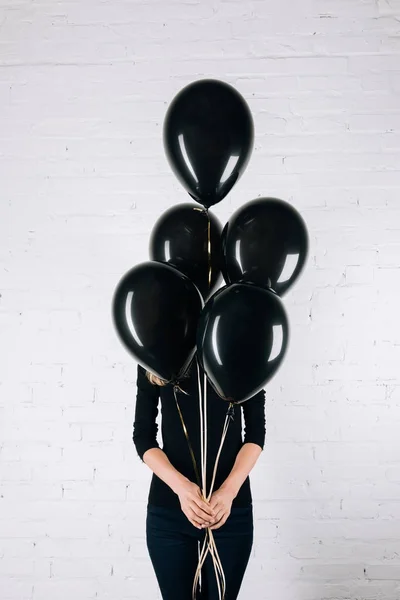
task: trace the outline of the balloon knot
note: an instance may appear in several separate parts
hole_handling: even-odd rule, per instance
[[[234,405],[231,403],[229,406],[227,413],[227,415],[233,422],[234,420]]]
[[[179,392],[178,391],[186,395],[190,395],[186,391],[182,389],[178,383],[179,382],[172,382],[174,390],[175,393]]]

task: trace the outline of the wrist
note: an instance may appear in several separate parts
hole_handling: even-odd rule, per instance
[[[225,492],[229,494],[232,498],[232,499],[236,498],[237,495],[239,491],[240,487],[237,482],[236,482],[232,479],[228,479],[221,485],[220,489]]]
[[[170,485],[171,488],[174,493],[179,496],[180,493],[183,487],[189,480],[189,479],[177,471],[176,471],[171,478]]]

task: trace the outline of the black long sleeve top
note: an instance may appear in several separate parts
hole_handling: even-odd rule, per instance
[[[133,432],[133,441],[141,461],[146,450],[160,447],[157,440],[158,426],[156,421],[158,413],[159,400],[161,399],[161,429],[163,444],[162,449],[174,467],[191,481],[197,483],[192,460],[175,401],[173,387],[169,385],[162,387],[151,384],[147,378],[145,370],[139,364],[137,375],[137,392]],[[219,461],[213,491],[217,490],[228,476],[235,462],[236,457],[243,444],[249,442],[257,444],[263,449],[265,441],[265,392],[263,390],[241,405],[234,405],[234,417],[229,426]],[[194,365],[190,370],[189,375],[179,385],[188,395],[178,391],[177,397],[193,449],[199,473],[201,473],[199,392],[198,387],[197,369]],[[207,387],[207,467],[206,472],[207,492],[210,488],[214,465],[221,439],[224,422],[229,404],[220,398],[208,382]],[[173,508],[180,508],[179,498],[159,477],[153,474],[148,499],[149,504]],[[233,502],[232,507],[246,507],[252,503],[250,481],[248,476]],[[244,440],[242,436],[242,411],[244,419]],[[202,387],[205,377],[201,376]]]

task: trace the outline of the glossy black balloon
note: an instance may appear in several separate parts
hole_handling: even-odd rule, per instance
[[[304,220],[295,208],[285,201],[274,198],[259,198],[245,204],[235,212],[223,230],[222,243],[224,258],[222,272],[227,283],[240,282],[247,282],[273,289],[282,297],[294,283],[302,271],[308,255],[308,234]]]
[[[167,111],[164,123],[163,134],[164,146],[167,158],[178,179],[192,197],[204,206],[208,207],[222,200],[229,192],[245,170],[253,149],[254,133],[253,119],[246,102],[236,89],[221,80],[203,79],[192,83],[182,89],[172,101]]]
[[[185,372],[196,351],[196,331],[203,303],[200,293],[194,284],[183,274],[173,267],[161,263],[148,261],[134,267],[124,275],[118,284],[113,297],[112,310],[114,325],[122,343],[142,366],[164,380],[175,381]]]
[[[264,387],[281,365],[287,349],[289,334],[289,325],[287,315],[281,300],[275,292],[250,284],[233,284],[223,288],[214,294],[206,304],[200,318],[197,339],[197,351],[200,363],[216,391],[223,399],[236,403],[240,403],[250,398]]]
[[[185,203],[172,207],[162,214],[154,226],[150,240],[150,259],[167,263],[177,268],[186,275],[196,284],[205,300],[221,281],[221,235],[222,227],[218,219],[212,214],[193,204]]]

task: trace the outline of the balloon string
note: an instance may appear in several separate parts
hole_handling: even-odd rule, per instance
[[[207,528],[207,533],[205,537],[199,561],[199,563],[194,580],[193,587],[193,597],[195,597],[195,592],[200,573],[206,558],[208,551],[210,551],[214,564],[214,568],[216,573],[217,579],[217,585],[219,589],[219,594],[221,599],[221,592],[218,583],[218,574],[221,580],[222,595],[222,599],[225,599],[226,582],[224,573],[221,561],[218,553],[217,548],[211,528]],[[208,537],[208,544],[206,549],[207,535]]]
[[[204,371],[204,381],[203,390],[204,394],[203,398],[204,414],[204,446],[203,469],[203,479],[204,483],[203,494],[206,499],[206,484],[207,454],[207,377]]]
[[[208,283],[209,291],[211,288],[211,277],[212,273],[211,252],[211,222],[209,212],[206,208],[206,212],[208,220],[208,240],[207,242],[208,260],[209,269],[208,274]]]
[[[193,598],[196,599],[196,594],[197,584],[200,576],[201,570],[209,550],[212,557],[216,576],[219,595],[220,600],[223,600],[225,596],[225,577],[212,532],[208,527],[207,529],[202,551],[199,560],[199,564],[195,576],[193,586]],[[176,391],[178,390],[187,395],[189,395],[179,385],[175,384],[173,388],[175,400],[183,429],[188,445],[198,485],[201,489],[200,477],[198,471],[197,463],[195,457],[188,433],[179,404]],[[199,371],[198,369],[199,393],[201,419],[201,426],[202,467],[204,467],[203,476],[203,489],[202,496],[205,501],[206,489],[205,466],[204,460],[206,457],[206,439],[203,435],[207,433],[207,429],[203,427],[203,414],[201,408],[201,397],[202,399]],[[204,547],[208,540],[207,549]],[[218,577],[218,575],[221,579],[221,585]],[[203,399],[206,400],[206,394]],[[221,593],[221,586],[222,588],[222,596]],[[206,412],[206,405],[204,407]]]
[[[196,595],[198,583],[201,577],[201,571],[208,552],[210,552],[214,568],[219,596],[220,600],[225,599],[225,590],[226,584],[223,569],[211,529],[207,528],[196,571],[193,583],[192,592],[192,599],[196,600]],[[204,388],[202,393],[199,362],[197,359],[197,370],[199,393],[200,434],[201,462],[203,487],[202,492],[203,499],[206,499],[206,477],[207,455],[207,379],[204,372]],[[226,430],[226,422],[223,429]]]
[[[221,576],[222,584],[222,594],[223,598],[225,597],[226,583],[224,572],[220,558],[218,553],[217,548],[212,531],[213,530],[209,529],[209,533],[214,549],[216,557],[216,559],[218,563]]]
[[[209,527],[207,531],[210,539],[207,550],[205,553],[206,556],[208,549],[212,556],[214,564],[214,568],[216,575],[218,589],[220,600],[225,598],[226,581],[222,565],[219,557],[212,531]],[[208,503],[212,495],[218,465],[220,456],[232,416],[233,404],[230,402],[226,415],[220,445],[215,462],[212,480],[208,498],[207,498]],[[218,578],[217,567],[221,578],[222,590],[222,597],[221,594],[221,589]]]
[[[211,529],[208,529],[208,533],[210,538],[211,543],[211,547],[210,552],[211,552],[214,564],[214,569],[217,577],[217,569],[221,580],[221,589],[218,584],[220,599],[222,595],[222,600],[225,598],[226,584],[225,576],[220,558],[217,549],[213,534]],[[217,578],[217,584],[219,583]]]
[[[222,564],[217,549],[213,534],[211,529],[207,528],[205,537],[201,551],[198,564],[193,582],[192,595],[193,600],[195,600],[197,587],[201,574],[201,570],[207,555],[209,551],[213,562],[219,596],[220,600],[225,599],[226,582]],[[204,384],[203,403],[201,390],[199,361],[197,359],[197,370],[199,390],[200,433],[201,449],[201,461],[203,485],[202,495],[205,500],[206,496],[206,479],[205,475],[206,467],[207,431],[207,423],[206,414],[207,406],[206,402],[207,394],[207,380],[204,373]],[[226,415],[220,444],[215,463],[210,491],[206,501],[209,502],[212,494],[219,460],[230,422],[232,420],[233,404],[230,402]]]
[[[204,469],[204,453],[206,442],[204,435],[204,426],[202,404],[202,394],[200,374],[200,369],[198,359],[196,360],[197,368],[197,376],[199,392],[198,399],[199,397],[199,404],[200,426],[200,454],[201,452],[200,460],[202,475],[202,494],[205,499],[205,493],[206,483]]]
[[[214,551],[215,550],[214,545],[209,545],[210,551],[211,557],[212,555],[214,569],[215,573],[217,586],[218,590],[219,599],[222,600],[223,596],[221,594],[221,586],[219,578],[220,574],[219,567],[218,563],[217,563]]]
[[[201,384],[200,369],[198,358],[198,356],[196,362],[197,368],[198,390],[200,425],[200,447],[201,455],[200,459],[202,478],[202,496],[205,501],[206,495],[206,484],[205,457],[205,453],[207,445],[206,429],[204,426],[203,411],[203,397]],[[206,534],[204,541],[194,579],[192,592],[192,596],[194,600],[196,596],[197,584],[201,576],[201,569],[205,559],[207,552],[205,553],[207,538]],[[206,391],[206,378],[204,384]],[[204,414],[204,417],[206,421],[206,414]],[[208,552],[209,545],[208,543],[207,550]]]
[[[192,596],[193,600],[197,599],[196,598],[196,594],[197,586],[200,576],[201,572],[209,547],[208,543],[207,545],[207,549],[206,551],[207,535],[206,533],[204,540],[202,549],[200,555],[199,559],[198,564],[194,578],[192,592]]]
[[[217,455],[214,467],[213,475],[209,495],[207,500],[209,501],[211,497],[215,481],[218,463],[223,446],[229,426],[231,420],[231,416],[233,407],[233,403],[230,403],[228,409],[225,419],[220,445]]]
[[[174,386],[174,395],[176,404],[180,418],[183,429],[188,445],[193,465],[198,486],[201,488],[201,483],[197,465],[195,457],[188,433],[178,401],[176,391],[178,389],[180,389],[179,386]]]
[[[194,210],[200,211],[205,213],[207,217],[208,221],[207,228],[207,243],[208,269],[208,289],[211,289],[212,272],[211,253],[211,221],[209,213],[209,209],[205,207],[201,208],[194,207]]]

